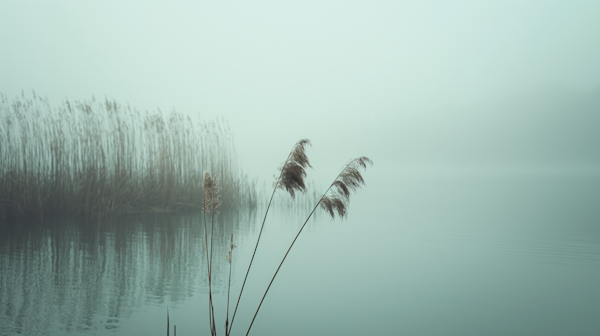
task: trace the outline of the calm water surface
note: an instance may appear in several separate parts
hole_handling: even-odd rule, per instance
[[[251,331],[253,335],[600,335],[600,176],[592,174],[555,174],[403,175],[393,180],[376,177],[375,172],[367,177],[368,186],[352,198],[348,221],[332,221],[321,214],[309,223],[278,276]],[[0,227],[0,335],[36,335],[166,335],[166,307],[179,335],[208,334],[206,257],[203,226],[197,213],[174,216],[149,216],[96,224],[61,221],[38,223],[7,223]],[[262,209],[256,213],[220,214],[216,223],[213,257],[213,285],[218,332],[223,335],[229,265],[225,259],[231,231],[235,241],[231,303],[235,304],[258,233]],[[304,210],[293,212],[277,207],[269,215],[259,250],[233,328],[233,335],[244,335],[267,284],[302,221]]]

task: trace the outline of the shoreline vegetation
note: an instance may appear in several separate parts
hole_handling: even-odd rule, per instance
[[[281,261],[262,297],[245,335],[248,335],[273,282],[292,248],[315,211],[320,208],[332,218],[346,219],[351,194],[366,185],[361,173],[374,162],[363,156],[348,161],[322,195],[306,179],[306,168],[311,167],[305,149],[312,144],[308,139],[301,139],[292,148],[287,158],[278,169],[269,203],[258,202],[263,193],[257,191],[257,180],[250,180],[237,165],[232,133],[223,119],[195,122],[175,110],[166,116],[161,111],[143,112],[113,100],[65,101],[53,108],[46,98],[19,96],[10,101],[5,94],[0,93],[0,224],[8,223],[7,219],[21,218],[42,220],[50,217],[77,216],[88,221],[102,220],[112,215],[125,214],[164,213],[194,209],[202,213],[199,220],[204,227],[204,249],[208,287],[208,316],[211,335],[216,336],[220,327],[215,319],[212,282],[213,263],[219,268],[220,253],[215,250],[215,217],[222,210],[234,213],[241,209],[254,212],[260,204],[266,208],[254,250],[237,298],[230,302],[232,264],[235,260],[234,227],[222,235],[230,240],[225,260],[229,263],[229,277],[227,287],[227,308],[224,333],[230,335],[249,273],[257,251],[268,213],[277,190],[292,197],[281,204],[305,220]],[[308,196],[314,200],[298,200],[296,196],[307,193],[309,184],[314,189]],[[169,315],[167,310],[167,336],[170,328]]]
[[[258,198],[255,182],[243,174],[236,161],[237,156],[232,133],[224,119],[192,121],[190,117],[174,111],[166,115],[160,111],[142,112],[128,105],[123,105],[112,99],[80,101],[65,100],[53,107],[47,99],[37,96],[34,91],[32,98],[22,95],[10,100],[0,92],[0,220],[19,218],[46,218],[66,215],[83,217],[87,219],[101,219],[110,215],[195,210],[202,209],[204,171],[218,171],[221,176],[222,199],[226,209],[257,206]]]
[[[311,167],[305,148],[312,145],[309,139],[300,139],[292,148],[287,158],[279,168],[279,177],[275,176],[272,195],[267,205],[254,250],[251,258],[230,320],[231,264],[233,263],[234,233],[232,229],[229,253],[225,256],[230,268],[227,293],[227,308],[224,329],[225,336],[230,335],[239,305],[260,241],[268,213],[277,190],[288,193],[294,201],[298,193],[307,193],[306,179],[306,168]],[[245,335],[248,336],[260,309],[271,286],[288,255],[307,223],[319,207],[327,213],[333,221],[336,216],[342,219],[347,219],[350,196],[366,184],[361,172],[374,164],[368,157],[361,156],[347,162],[330,185],[315,203],[281,261],[262,297]],[[211,282],[212,277],[213,255],[214,217],[219,213],[218,209],[222,202],[220,194],[219,173],[212,175],[206,170],[204,177],[203,217],[205,237],[205,244],[208,284],[208,301],[209,323],[211,336],[217,336],[217,325],[215,318]],[[209,240],[206,214],[211,215],[210,220],[211,231]],[[167,336],[170,330],[168,308],[167,306]],[[174,334],[176,335],[176,326],[174,326]]]

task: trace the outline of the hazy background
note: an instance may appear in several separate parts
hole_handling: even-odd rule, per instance
[[[329,181],[346,160],[364,154],[375,160],[379,172],[401,169],[423,170],[552,169],[557,166],[591,170],[600,164],[598,103],[600,99],[600,3],[596,1],[273,1],[181,2],[165,4],[144,1],[85,3],[77,1],[30,2],[5,1],[0,4],[0,91],[12,98],[23,90],[29,96],[32,90],[57,104],[63,99],[113,98],[141,109],[176,110],[200,117],[224,116],[229,120],[248,174],[268,179],[294,142],[301,138],[310,138],[316,146],[310,154],[318,174]]]
[[[376,163],[366,173],[367,187],[353,196],[348,221],[331,223],[324,215],[308,226],[273,288],[253,333],[330,334],[404,333],[414,335],[460,334],[465,335],[598,335],[600,240],[600,1],[298,1],[196,1],[161,4],[147,2],[50,2],[4,1],[0,3],[0,91],[11,97],[34,90],[57,106],[61,100],[113,99],[143,110],[178,111],[201,118],[225,117],[231,125],[245,172],[268,182],[297,139],[310,138],[315,146],[307,151],[315,170],[309,170],[309,178],[328,185],[346,160],[365,154]],[[280,253],[296,233],[291,215],[274,212],[269,228],[260,262],[275,266]],[[159,295],[157,307],[133,307],[134,317],[123,318],[121,329],[133,334],[162,328],[167,295]],[[172,324],[196,330],[199,310],[205,308],[202,283],[194,296],[171,311]],[[238,289],[257,233],[249,220],[248,229],[240,234],[239,262],[233,272],[233,286]],[[256,301],[271,273],[259,263],[239,327],[249,324],[251,300]],[[98,313],[101,327],[108,318]],[[189,238],[185,226],[177,232]]]

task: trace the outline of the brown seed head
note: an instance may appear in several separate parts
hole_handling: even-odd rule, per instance
[[[220,192],[220,179],[218,171],[212,178],[207,170],[204,177],[204,203],[203,214],[218,214],[217,208],[221,205]]]
[[[275,177],[275,183],[274,181],[275,188],[287,191],[295,199],[295,191],[306,192],[305,178],[306,174],[305,167],[312,167],[309,162],[309,160],[305,152],[305,148],[307,145],[311,145],[310,140],[306,139],[302,139],[295,144],[287,159],[282,166],[277,169],[281,171],[279,178]]]
[[[366,169],[368,162],[372,167],[373,163],[368,157],[360,157],[350,161],[350,162],[346,165],[332,184],[329,190],[321,200],[320,205],[322,209],[328,212],[330,216],[334,219],[336,213],[343,219],[347,218],[347,210],[351,193],[356,191],[359,188],[365,185],[360,169]]]

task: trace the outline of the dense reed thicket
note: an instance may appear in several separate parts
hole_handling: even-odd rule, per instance
[[[220,171],[223,203],[225,207],[256,206],[255,184],[246,177],[236,163],[236,153],[231,132],[224,120],[199,121],[195,123],[188,117],[174,111],[165,116],[161,111],[141,112],[127,105],[122,105],[113,100],[65,101],[53,108],[46,99],[37,97],[34,92],[33,97],[20,96],[10,101],[5,94],[0,94],[0,218],[34,216],[42,218],[49,215],[64,214],[97,217],[109,214],[156,211],[170,211],[187,208],[200,208],[203,196],[202,184],[204,171]]]

